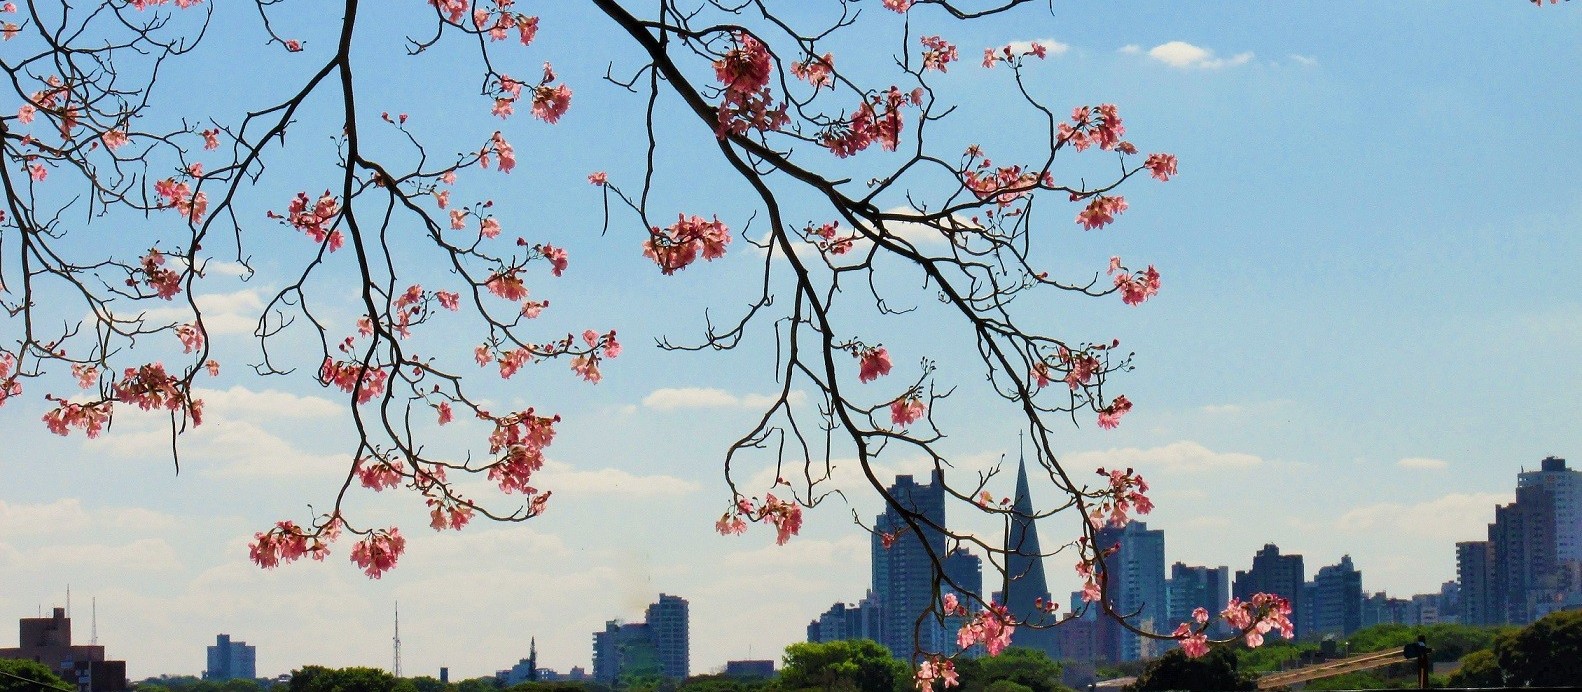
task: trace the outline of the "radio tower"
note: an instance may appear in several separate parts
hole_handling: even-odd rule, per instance
[[[395,677],[399,679],[402,675],[401,670],[401,642],[399,634],[399,605],[397,601],[395,608],[395,625],[393,641],[393,673]]]

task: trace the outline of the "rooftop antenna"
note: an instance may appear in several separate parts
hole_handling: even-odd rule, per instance
[[[399,604],[397,600],[395,607],[395,625],[393,641],[393,673],[396,678],[401,678],[401,642],[399,634]]]
[[[97,629],[96,606],[96,596],[91,599],[92,626],[91,629],[91,645],[97,645]]]
[[[70,586],[68,583],[66,586],[66,614],[67,618],[71,618],[71,593]]]

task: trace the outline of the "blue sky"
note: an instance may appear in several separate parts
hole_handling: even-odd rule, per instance
[[[1582,458],[1582,294],[1575,287],[1582,205],[1571,171],[1582,154],[1582,93],[1571,65],[1582,64],[1582,15],[1571,4],[1543,8],[1514,0],[1498,3],[1284,3],[1279,6],[1070,3],[954,28],[925,6],[914,11],[915,33],[942,33],[965,57],[935,87],[960,109],[934,133],[1014,160],[1022,130],[998,118],[1010,74],[975,66],[981,48],[1030,39],[1063,46],[1026,73],[1036,93],[1059,112],[1078,104],[1116,102],[1140,148],[1178,154],[1181,174],[1166,185],[1139,179],[1124,189],[1132,209],[1106,230],[1082,233],[1061,203],[1042,208],[1053,267],[1078,274],[1101,271],[1111,253],[1159,265],[1163,292],[1136,309],[1117,300],[1030,302],[1027,319],[1056,332],[1122,340],[1139,366],[1119,383],[1138,408],[1113,432],[1090,424],[1056,429],[1069,468],[1132,465],[1151,480],[1169,560],[1244,568],[1265,541],[1306,556],[1309,572],[1350,553],[1370,590],[1409,596],[1454,578],[1454,541],[1480,539],[1494,504],[1509,501],[1517,472],[1549,454]],[[256,357],[246,316],[279,280],[300,239],[264,222],[251,249],[261,272],[251,283],[216,276],[203,290],[227,371],[207,395],[212,420],[185,441],[181,476],[174,476],[156,420],[127,415],[100,441],[49,436],[37,398],[7,403],[0,420],[0,621],[62,603],[69,582],[83,639],[89,598],[98,597],[100,642],[136,676],[198,672],[216,632],[259,645],[259,672],[273,675],[307,663],[388,666],[391,604],[401,600],[405,671],[477,676],[515,663],[535,635],[546,666],[588,665],[591,635],[607,618],[634,618],[663,591],[692,601],[694,672],[737,658],[773,656],[834,600],[856,601],[868,585],[867,537],[850,524],[851,511],[870,518],[880,505],[841,463],[848,499],[810,511],[803,534],[780,548],[765,529],[726,539],[711,530],[728,499],[719,474],[724,448],[751,425],[759,397],[773,390],[771,336],[764,322],[739,353],[675,354],[652,348],[655,338],[695,339],[707,308],[734,315],[761,259],[738,239],[727,258],[663,278],[640,255],[641,230],[623,216],[601,237],[598,193],[582,177],[597,169],[630,188],[640,160],[639,99],[601,81],[607,65],[630,70],[635,58],[609,23],[579,7],[519,2],[545,18],[539,41],[514,59],[524,76],[549,59],[577,95],[560,125],[492,118],[452,52],[404,59],[395,38],[417,26],[419,1],[371,5],[360,59],[365,109],[405,113],[444,150],[468,148],[502,126],[519,149],[516,173],[464,176],[456,195],[496,198],[506,231],[568,247],[573,264],[564,278],[534,277],[533,296],[550,298],[541,333],[617,328],[627,349],[591,387],[557,364],[535,368],[487,395],[556,411],[566,418],[541,481],[556,493],[549,514],[526,524],[431,534],[414,497],[354,493],[352,507],[413,537],[401,567],[369,582],[343,558],[262,572],[245,559],[252,532],[332,498],[347,451],[338,398],[302,377],[259,380],[241,375]],[[231,7],[171,98],[171,112],[236,112],[270,101],[294,73],[310,69],[332,39],[304,6],[276,26],[308,42],[302,55],[264,49],[255,21]],[[879,333],[908,377],[926,354],[962,392],[937,407],[962,470],[982,469],[1016,450],[1014,424],[984,411],[977,370],[955,369],[965,350],[923,318],[891,320]],[[656,209],[719,215],[738,230],[753,209],[740,184],[729,182],[711,139],[694,124],[667,114]],[[310,115],[248,204],[257,214],[334,183]],[[843,66],[884,59],[899,48],[899,18],[870,4],[856,41],[831,44]],[[1048,565],[1059,592],[1077,584],[1063,557]],[[893,459],[879,472],[922,471],[920,460]]]

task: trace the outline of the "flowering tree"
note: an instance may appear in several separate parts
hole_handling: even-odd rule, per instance
[[[1064,499],[1029,516],[989,491],[993,472],[945,488],[953,503],[1010,523],[1060,518],[1088,602],[1114,616],[1094,532],[1150,510],[1147,482],[1131,470],[1068,469],[1054,455],[1053,429],[1072,419],[1114,429],[1134,406],[1111,379],[1132,364],[1110,337],[1050,333],[1023,298],[1041,294],[1119,310],[1145,303],[1162,288],[1161,273],[1145,261],[1113,257],[1074,277],[1046,269],[1062,234],[1103,233],[1129,209],[1122,188],[1176,176],[1177,158],[1131,140],[1116,104],[1050,103],[1023,75],[1048,49],[1037,43],[1001,44],[963,55],[948,35],[914,33],[913,24],[955,26],[988,16],[1038,10],[1029,0],[830,0],[789,10],[766,0],[587,0],[604,23],[579,29],[614,53],[605,84],[567,85],[534,41],[562,8],[512,0],[398,0],[326,3],[251,0],[222,9],[201,0],[5,3],[0,9],[0,63],[8,78],[0,122],[6,202],[0,220],[0,405],[22,396],[49,402],[43,422],[53,433],[97,436],[127,407],[167,414],[173,442],[203,422],[202,381],[245,362],[261,377],[312,378],[345,399],[353,461],[325,511],[257,533],[251,558],[263,567],[326,554],[347,533],[353,562],[375,579],[396,564],[407,541],[397,527],[368,526],[341,508],[349,492],[407,489],[426,503],[434,530],[460,530],[476,517],[521,522],[545,512],[552,490],[534,483],[560,419],[551,411],[498,409],[469,386],[480,374],[510,379],[529,366],[559,361],[590,383],[623,346],[595,315],[578,335],[537,336],[532,320],[551,307],[529,289],[567,271],[573,259],[551,239],[504,227],[493,200],[470,197],[462,182],[509,187],[519,166],[512,140],[551,136],[580,89],[619,90],[648,126],[629,151],[642,173],[624,178],[598,170],[565,174],[588,194],[619,252],[642,253],[663,276],[691,270],[750,244],[762,259],[759,289],[740,313],[687,341],[660,341],[667,350],[733,350],[755,331],[772,337],[778,394],[722,456],[727,493],[716,530],[735,535],[761,523],[783,544],[799,533],[803,512],[842,488],[828,488],[835,453],[854,455],[868,482],[916,533],[943,532],[951,546],[976,545],[1008,583],[1005,542],[939,525],[888,495],[872,464],[883,456],[922,455],[940,469],[952,463],[942,443],[952,424],[934,413],[962,380],[985,379],[1028,435],[1039,478]],[[189,57],[219,21],[247,23],[279,60],[306,69],[284,99],[213,105],[206,111],[168,105]],[[459,56],[479,94],[459,107],[499,117],[498,131],[461,132],[382,111],[373,66],[442,52]],[[256,272],[253,252],[266,249],[288,259],[256,321],[257,363],[215,350],[198,296],[214,271]],[[993,107],[1030,123],[1016,148],[997,151],[935,135],[961,104],[938,85],[950,70],[988,70],[1006,90]],[[656,174],[655,158],[675,148],[721,161],[751,195],[752,216],[721,218],[716,200]],[[1189,656],[1206,653],[1208,620],[1223,616],[1251,646],[1273,629],[1290,636],[1287,602],[1262,595],[1153,636],[1178,639]],[[946,595],[924,618],[964,617],[958,643],[1000,652],[1024,621],[987,598]],[[978,355],[971,371],[948,371],[887,341],[894,321],[925,305],[942,320],[938,334]],[[886,63],[847,62],[839,49],[878,27],[901,35]],[[916,675],[922,686],[955,680],[950,652],[921,651]],[[771,454],[777,471],[772,487],[745,487],[740,461]],[[467,450],[432,444],[438,427],[452,424],[477,426],[476,444]],[[516,501],[462,494],[456,479],[483,476]],[[307,149],[323,164],[310,175],[297,169],[303,131],[329,134]],[[290,27],[334,27],[328,45],[295,38]],[[661,137],[655,123],[680,113],[686,137]],[[449,136],[469,139],[461,154],[445,155],[431,143]],[[373,38],[393,29],[406,39],[393,47]],[[348,295],[354,320],[333,317]],[[807,391],[816,406],[797,406],[794,393]],[[256,199],[283,184],[296,193]],[[507,66],[542,62],[530,75]],[[957,586],[939,571],[940,593]]]

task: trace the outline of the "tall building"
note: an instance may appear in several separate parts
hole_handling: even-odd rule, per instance
[[[1457,559],[1457,576],[1460,588],[1460,616],[1462,624],[1475,625],[1492,625],[1501,623],[1500,611],[1495,594],[1493,545],[1488,541],[1468,541],[1456,543]]]
[[[14,648],[0,648],[0,659],[24,659],[41,663],[49,667],[66,682],[75,684],[79,692],[118,692],[128,689],[124,661],[105,660],[105,647],[98,645],[72,645],[71,640],[71,619],[67,617],[64,608],[54,608],[50,617],[22,618],[19,624],[19,646]]]
[[[1044,567],[1042,551],[1034,519],[1037,515],[1031,496],[1024,456],[1019,461],[1011,524],[1006,543],[1004,596],[1003,601],[1011,615],[1021,622],[1037,625],[1053,625],[1059,619],[1037,608],[1038,603],[1048,604],[1053,602]],[[1012,635],[1012,645],[1042,651],[1054,658],[1061,658],[1060,638],[1056,630],[1031,626],[1018,626]]]
[[[878,641],[880,637],[881,621],[880,607],[874,594],[870,592],[858,605],[839,603],[834,604],[817,619],[809,623],[807,630],[807,641],[813,643],[860,639],[870,639]]]
[[[1489,541],[1494,547],[1494,573],[1497,607],[1501,610],[1504,623],[1524,625],[1540,617],[1549,598],[1556,590],[1558,574],[1555,552],[1554,495],[1542,483],[1517,487],[1515,502],[1496,508],[1494,523],[1489,525]]]
[[[1149,530],[1144,522],[1133,521],[1120,528],[1107,526],[1095,532],[1095,548],[1101,553],[1118,544],[1121,549],[1104,559],[1102,576],[1105,592],[1114,611],[1124,616],[1132,626],[1145,630],[1174,629],[1165,626],[1168,613],[1165,568],[1165,539],[1163,530]],[[1112,660],[1129,661],[1152,657],[1163,653],[1163,648],[1154,646],[1157,640],[1146,639],[1127,630],[1112,618],[1100,618],[1100,645]]]
[[[1548,490],[1553,502],[1554,544],[1554,559],[1556,563],[1571,562],[1582,563],[1582,471],[1567,468],[1566,459],[1550,456],[1541,460],[1539,470],[1518,473],[1517,490],[1526,487],[1542,487]]]
[[[1254,556],[1252,568],[1246,571],[1236,571],[1232,589],[1233,596],[1247,602],[1255,593],[1271,593],[1289,599],[1293,610],[1293,626],[1300,620],[1304,605],[1301,600],[1305,578],[1305,571],[1302,555],[1281,555],[1277,546],[1273,544],[1267,544]],[[1296,636],[1306,636],[1299,626],[1296,632]]]
[[[684,679],[689,673],[689,627],[688,602],[680,597],[660,594],[660,600],[647,609],[647,622],[623,623],[613,620],[607,622],[604,630],[593,633],[593,680],[612,686],[627,674],[651,674],[674,680]]]
[[[1316,637],[1326,635],[1346,636],[1362,627],[1362,610],[1363,594],[1361,572],[1355,569],[1349,555],[1344,555],[1339,563],[1320,568],[1311,583],[1310,596],[1305,609],[1310,615],[1310,630],[1303,636]]]
[[[1192,612],[1201,606],[1214,617],[1222,612],[1228,604],[1230,593],[1229,567],[1189,566],[1182,562],[1176,562],[1171,566],[1169,579],[1167,583],[1167,605],[1166,629],[1172,629],[1175,624],[1192,621]],[[1217,636],[1224,636],[1228,631],[1222,619],[1215,618],[1212,629]]]
[[[917,650],[942,651],[947,641],[943,628],[932,618],[919,618],[934,604],[934,560],[942,560],[946,554],[945,536],[939,527],[945,527],[945,498],[942,471],[935,469],[930,484],[917,484],[912,475],[899,475],[887,491],[892,502],[875,521],[871,547],[872,563],[872,591],[880,604],[881,624],[878,640],[898,658],[910,661]],[[913,515],[918,528],[909,524],[896,504]],[[886,548],[884,535],[894,541]]]
[[[215,645],[207,647],[207,666],[203,673],[203,679],[220,681],[234,679],[256,679],[256,648],[240,641],[233,641],[229,634],[218,634]]]
[[[689,676],[689,603],[682,597],[660,594],[658,601],[648,607],[646,615],[649,634],[653,640],[662,675],[668,679],[682,680]]]

